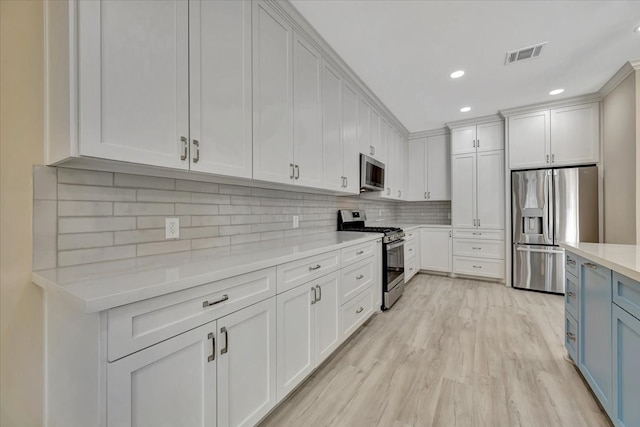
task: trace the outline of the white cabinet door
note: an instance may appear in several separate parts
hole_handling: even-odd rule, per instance
[[[343,151],[342,128],[342,101],[341,97],[342,87],[342,79],[337,70],[329,64],[323,61],[322,70],[322,139],[323,187],[335,190],[342,190],[344,185],[343,174]]]
[[[550,161],[550,112],[547,110],[538,112],[509,117],[509,168],[513,169],[537,167],[544,167],[548,165]]]
[[[189,130],[189,44],[189,30],[188,1],[173,0],[160,2],[78,1],[79,51],[79,105],[79,155],[181,169],[189,168],[188,146]]]
[[[479,228],[492,229],[504,229],[504,150],[498,150],[491,152],[482,152],[477,154],[477,219]]]
[[[216,363],[213,339],[216,331],[216,322],[213,321],[116,361],[107,365],[107,425],[112,427],[135,426],[175,426],[182,425],[208,427],[216,425]]]
[[[314,301],[315,289],[305,285],[301,285],[277,296],[277,330],[276,334],[277,342],[277,396],[279,401],[298,385],[314,368],[314,332],[315,328],[314,307]]]
[[[407,191],[408,201],[423,201],[427,199],[427,191],[425,186],[426,182],[426,176],[427,172],[425,169],[428,162],[428,158],[426,152],[426,139],[419,139],[408,142],[408,172],[409,178]]]
[[[475,153],[476,126],[476,125],[452,129],[451,134],[451,154],[454,155],[468,153]]]
[[[599,141],[600,137],[599,122],[599,103],[587,104],[551,110],[551,144],[552,162],[554,166],[594,163],[599,162]]]
[[[398,200],[405,200],[407,195],[406,196],[405,183],[405,177],[407,169],[407,141],[398,133],[396,133],[396,137],[398,142],[399,151],[398,149],[397,167],[398,175],[397,173],[398,183]]]
[[[276,405],[276,298],[273,297],[217,320],[218,372],[217,391],[218,425],[234,427],[253,426]]]
[[[500,150],[504,149],[504,134],[503,121],[494,122],[477,125],[476,134],[476,148],[478,152]]]
[[[251,13],[252,6],[250,1],[209,1],[191,0],[189,4],[190,104],[191,170],[245,178],[252,178],[252,134]]]
[[[444,272],[452,272],[452,241],[450,229],[431,229],[424,228],[420,230],[420,242],[419,240],[420,254],[419,269],[426,270]]]
[[[385,141],[385,146],[387,150],[386,154],[385,175],[385,189],[381,195],[383,198],[394,199],[397,184],[396,179],[396,142],[394,137],[392,128],[385,121],[381,121],[380,125],[381,131],[381,136]]]
[[[382,266],[382,239],[376,240],[374,259],[374,269],[375,279],[373,287],[374,297],[374,310],[380,311],[382,304],[382,281],[383,277]],[[340,329],[343,330],[342,324]]]
[[[322,59],[321,54],[304,39],[294,32],[294,53],[293,57],[294,63],[293,81],[294,103],[294,177],[295,183],[312,187],[320,187],[322,182],[322,105],[321,82],[321,68]]]
[[[315,316],[315,350],[314,365],[318,365],[328,357],[338,346],[341,342],[342,333],[340,333],[339,320],[340,296],[339,277],[339,272],[334,272],[312,283],[317,289],[317,301],[314,306]]]
[[[387,160],[387,142],[382,133],[383,122],[377,111],[372,108],[370,110],[370,144],[373,148],[373,153],[372,157],[385,164]]]
[[[253,179],[284,183],[291,183],[293,178],[293,94],[292,27],[264,2],[253,2],[253,21]]]
[[[426,148],[426,184],[427,200],[451,200],[451,161],[449,136],[445,135],[427,137]],[[410,162],[412,157],[409,157]]]
[[[453,227],[468,228],[476,227],[476,154],[470,153],[454,156],[452,156],[452,200],[451,204],[452,220]]]
[[[363,99],[359,98],[358,131],[358,140],[359,152],[369,156],[373,154],[372,150],[371,139],[371,106]]]
[[[359,180],[359,145],[358,141],[359,105],[357,91],[349,85],[343,81],[342,94],[342,125],[343,147],[343,174],[346,179],[344,190],[350,193],[359,194],[360,185]]]

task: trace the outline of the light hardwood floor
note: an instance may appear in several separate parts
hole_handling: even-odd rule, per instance
[[[423,426],[473,426],[484,427],[547,426],[578,427],[611,425],[573,367],[565,358],[563,297],[510,289],[498,284],[419,274],[409,283],[403,296],[391,310],[373,317],[324,365],[270,415],[260,426],[381,426],[388,427]]]

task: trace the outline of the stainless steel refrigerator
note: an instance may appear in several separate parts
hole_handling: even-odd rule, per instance
[[[598,197],[598,171],[597,166],[582,167],[520,171],[512,172],[513,285],[513,287],[555,293],[564,293],[565,286],[564,269],[564,250],[558,246],[560,242],[599,242]]]

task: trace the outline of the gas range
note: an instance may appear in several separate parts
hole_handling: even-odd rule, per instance
[[[405,234],[401,228],[395,227],[379,227],[365,226],[366,216],[365,211],[355,210],[340,210],[338,213],[338,231],[354,231],[361,232],[380,233],[384,234],[383,243],[391,243],[403,239]]]

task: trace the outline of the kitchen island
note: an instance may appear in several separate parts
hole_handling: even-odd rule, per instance
[[[568,352],[599,402],[616,426],[640,426],[640,345],[640,245],[628,245],[588,243],[560,243],[566,251],[565,260],[565,344]]]

